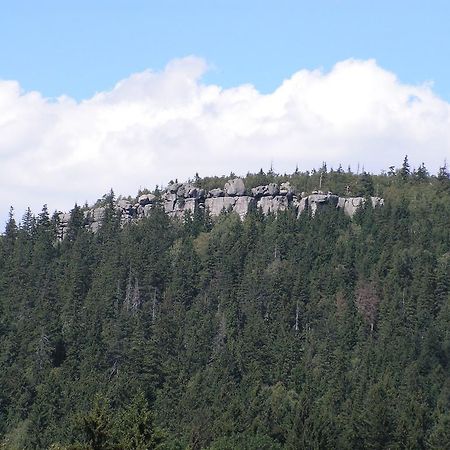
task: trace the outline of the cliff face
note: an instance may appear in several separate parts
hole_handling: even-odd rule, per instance
[[[343,209],[348,216],[352,217],[359,207],[365,203],[365,197],[340,197],[329,192],[315,191],[311,194],[301,193],[295,193],[289,182],[283,183],[279,186],[273,183],[247,190],[242,179],[237,178],[227,181],[223,189],[217,188],[207,192],[189,183],[171,183],[160,197],[150,194],[141,195],[135,203],[123,199],[116,202],[116,207],[123,224],[133,222],[149,215],[152,207],[158,204],[162,205],[166,213],[172,218],[182,218],[186,212],[194,213],[197,208],[206,208],[212,217],[216,217],[224,210],[236,212],[242,220],[251,208],[260,208],[264,214],[275,213],[285,210],[289,207],[293,207],[298,216],[306,211],[310,211],[312,215],[324,208],[329,206]],[[96,207],[85,212],[86,226],[95,233],[99,228],[104,217],[105,207]],[[70,217],[70,213],[60,213],[60,237],[64,237]],[[381,197],[371,197],[371,207],[383,206],[384,201]]]

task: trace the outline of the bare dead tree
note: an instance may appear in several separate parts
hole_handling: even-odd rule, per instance
[[[370,326],[370,331],[372,335],[373,332],[377,317],[380,300],[376,287],[375,283],[373,281],[359,280],[356,290],[356,295],[355,300],[357,309],[364,319]]]
[[[138,278],[134,276],[134,284],[133,279],[131,272],[130,273],[128,280],[126,289],[126,293],[124,303],[124,308],[131,313],[135,313],[140,307],[142,303],[142,299],[141,297]]]

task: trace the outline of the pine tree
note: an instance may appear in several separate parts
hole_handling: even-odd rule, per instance
[[[408,160],[408,156],[406,155],[403,162],[402,166],[399,173],[402,182],[405,182],[409,180],[411,174],[410,170],[410,166]]]
[[[422,161],[422,163],[419,167],[414,173],[414,179],[419,182],[424,182],[429,178],[429,174],[427,169],[426,168],[424,163]]]

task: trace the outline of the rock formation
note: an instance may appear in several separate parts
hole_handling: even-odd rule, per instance
[[[302,213],[309,212],[313,216],[319,211],[325,208],[330,207],[343,209],[345,214],[352,217],[365,201],[364,197],[340,197],[330,192],[313,191],[310,195],[303,193],[297,195],[288,181],[279,185],[272,183],[247,190],[241,177],[226,181],[224,189],[218,188],[213,189],[208,192],[190,183],[171,183],[161,195],[147,194],[140,195],[135,203],[120,198],[116,203],[116,209],[120,216],[122,225],[135,221],[148,216],[155,205],[160,205],[169,216],[178,219],[183,218],[186,213],[194,213],[199,207],[208,210],[211,217],[216,217],[223,211],[231,211],[237,213],[242,220],[251,208],[259,208],[265,215],[286,210],[290,207],[297,213],[299,218]],[[105,214],[105,207],[99,206],[85,211],[86,227],[95,232],[99,229]],[[65,235],[70,217],[69,213],[59,213],[60,231],[61,239]],[[373,208],[384,205],[384,199],[377,197],[371,197],[371,204]]]

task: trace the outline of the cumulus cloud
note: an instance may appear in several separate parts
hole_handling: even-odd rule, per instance
[[[204,60],[194,57],[171,61],[162,72],[145,71],[118,82],[112,90],[98,93],[91,98],[78,102],[66,96],[49,100],[37,92],[23,92],[17,81],[0,81],[0,210],[3,217],[11,203],[21,212],[29,205],[37,211],[44,202],[52,209],[70,209],[75,202],[93,201],[112,187],[117,194],[135,194],[138,188],[165,184],[171,179],[185,180],[197,172],[201,175],[225,174],[232,171],[243,174],[273,165],[276,170],[292,172],[297,164],[302,170],[317,167],[325,160],[329,166],[362,164],[367,170],[378,171],[401,162],[406,153],[415,166],[423,161],[434,172],[450,154],[450,105],[435,94],[429,84],[414,86],[401,83],[394,74],[379,67],[375,61],[347,60],[336,64],[330,72],[301,70],[285,81],[271,94],[262,94],[250,84],[228,89],[202,82],[202,76],[208,68]]]

